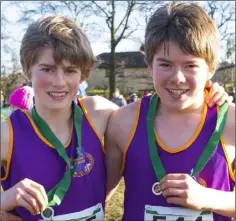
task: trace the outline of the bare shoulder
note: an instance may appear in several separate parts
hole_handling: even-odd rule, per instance
[[[108,130],[107,132],[109,137],[116,140],[117,145],[118,143],[119,148],[123,150],[127,143],[131,135],[131,133],[135,125],[135,121],[137,121],[141,100],[138,100],[138,101],[127,105],[120,108],[117,111],[113,113],[109,121],[108,126]]]
[[[10,129],[8,124],[7,121],[5,121],[1,123],[1,161],[7,161],[7,157],[9,148],[10,136],[10,132],[9,128]]]
[[[91,120],[91,122],[97,131],[99,135],[99,136],[103,137],[108,123],[109,118],[110,118],[112,113],[118,109],[119,107],[105,98],[104,98],[100,96],[87,96],[85,97],[79,99],[79,100],[87,117]]]
[[[133,120],[134,122],[135,115],[138,105],[140,101],[138,101],[133,103],[132,103],[125,106],[119,108],[112,116],[112,121],[113,121],[120,124],[118,125],[127,125],[132,124]]]
[[[225,126],[223,133],[223,135],[225,147],[226,152],[229,160],[233,166],[234,170],[236,167],[235,161],[236,163],[235,156],[235,104],[231,103],[230,105],[229,103],[228,113]]]
[[[227,118],[226,120],[226,124],[223,132],[223,136],[225,141],[226,146],[235,146],[235,105],[234,103],[230,103],[229,105]]]
[[[101,111],[105,113],[103,114],[110,114],[114,111],[118,109],[119,107],[107,99],[103,97],[99,96],[89,96],[81,98],[81,100],[85,105],[87,109],[89,112],[94,111]]]

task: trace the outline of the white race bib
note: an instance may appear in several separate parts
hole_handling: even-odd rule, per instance
[[[66,214],[55,216],[50,219],[50,220],[55,221],[75,221],[93,221],[97,220],[101,221],[104,220],[104,215],[103,208],[101,203],[98,204],[94,206],[79,212],[77,212]]]
[[[163,220],[172,221],[213,221],[213,215],[211,212],[205,211],[196,211],[184,208],[173,207],[169,207],[153,206],[146,205],[145,207],[145,211],[144,220],[147,221],[165,221]]]

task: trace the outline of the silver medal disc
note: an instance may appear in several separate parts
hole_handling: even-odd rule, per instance
[[[152,190],[153,194],[157,195],[161,195],[162,193],[160,186],[160,183],[159,182],[155,182],[152,187]]]
[[[48,207],[42,212],[41,213],[41,217],[45,220],[51,220],[54,215],[54,209],[52,207]]]

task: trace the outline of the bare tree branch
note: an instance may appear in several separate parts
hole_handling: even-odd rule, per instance
[[[115,42],[115,46],[116,45],[120,42],[123,37],[125,32],[128,28],[128,24],[129,18],[131,14],[131,12],[132,12],[135,5],[135,1],[133,0],[129,1],[128,2],[127,15],[125,19],[125,22],[124,27],[121,33],[117,38]],[[135,30],[132,32],[133,33]]]

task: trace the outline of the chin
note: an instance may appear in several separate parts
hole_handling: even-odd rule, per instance
[[[187,101],[183,101],[179,100],[180,101],[173,101],[175,102],[171,101],[163,103],[168,109],[173,110],[180,111],[178,110],[183,110],[189,107],[189,103]]]
[[[48,109],[54,111],[58,111],[62,110],[66,108],[70,105],[72,101],[64,101],[62,102],[57,102],[49,103],[47,106]]]

